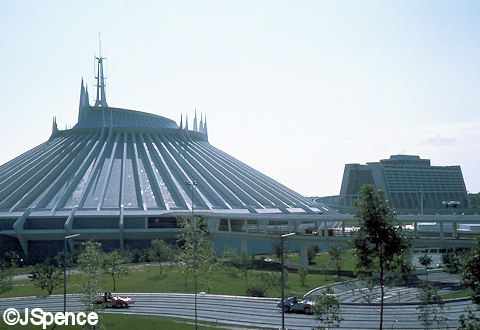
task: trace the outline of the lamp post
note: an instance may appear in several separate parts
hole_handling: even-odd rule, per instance
[[[286,234],[282,235],[281,236],[281,291],[282,297],[281,295],[282,307],[282,330],[286,329],[285,328],[285,323],[284,314],[285,312],[284,299],[284,238],[295,235],[295,233],[294,232]]]
[[[190,189],[191,193],[191,209],[192,223],[194,227],[193,230],[193,235],[194,247],[193,245],[194,253],[194,299],[195,321],[195,329],[198,329],[198,325],[197,304],[197,241],[196,232],[197,228],[195,219],[194,218],[194,191],[193,193],[194,188],[198,185],[198,181],[187,181],[186,184]]]
[[[64,236],[64,310],[64,315],[66,312],[66,278],[67,260],[67,255],[66,257],[67,251],[67,240],[71,238],[77,237],[81,234],[71,234],[73,235]]]

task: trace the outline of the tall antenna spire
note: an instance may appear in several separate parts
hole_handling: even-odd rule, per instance
[[[106,101],[105,88],[105,79],[103,71],[103,60],[107,58],[102,57],[101,52],[101,45],[100,32],[99,34],[99,57],[94,57],[97,61],[97,75],[95,76],[96,80],[97,93],[96,94],[96,100],[94,106],[97,107],[108,107],[108,105]]]

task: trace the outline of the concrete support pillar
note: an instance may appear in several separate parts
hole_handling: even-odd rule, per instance
[[[242,237],[241,240],[241,245],[240,252],[243,254],[248,254],[248,241],[246,237]]]
[[[439,232],[440,238],[442,241],[445,237],[444,232],[444,224],[443,222],[439,222]]]
[[[229,219],[227,220],[228,224],[228,232],[231,232],[232,230],[231,224],[231,220]]]
[[[345,221],[342,221],[342,236],[346,236],[345,229]]]
[[[457,225],[458,225],[456,221],[452,222],[452,238],[457,239],[458,239]]]
[[[14,223],[13,225],[13,229],[15,232],[25,255],[28,255],[28,240],[24,238],[23,233],[24,229],[24,225],[31,211],[31,209],[27,209]]]
[[[323,223],[323,235],[321,235],[325,237],[328,236],[328,231],[327,222],[326,219]]]
[[[307,268],[308,264],[308,253],[307,244],[305,241],[301,241],[300,244],[300,263],[301,267],[306,268]]]
[[[416,221],[413,223],[414,227],[414,236],[415,238],[418,237],[418,222]]]

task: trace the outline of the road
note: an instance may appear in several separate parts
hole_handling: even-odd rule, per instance
[[[236,326],[252,326],[262,328],[281,328],[281,311],[276,307],[277,299],[267,298],[239,297],[212,295],[198,295],[198,312],[199,320],[229,324]],[[166,316],[193,319],[194,315],[193,295],[189,294],[159,293],[126,293],[137,302],[129,309],[109,309],[104,311],[111,313],[120,313],[146,315]],[[341,329],[378,329],[378,306],[348,304],[342,304],[344,320],[341,325]],[[384,329],[423,329],[417,318],[416,305],[390,305],[385,307]],[[57,295],[46,297],[24,297],[0,299],[0,313],[9,308],[16,308],[22,312],[24,308],[41,308],[45,311],[55,312],[63,310],[63,296]],[[444,309],[444,316],[448,319],[447,323],[449,327],[456,328],[458,317],[466,307],[472,304],[468,301],[446,302]],[[286,318],[286,326],[290,329],[309,329],[315,325],[312,315],[287,313]],[[80,311],[82,307],[79,296],[68,295],[67,305],[69,311]]]

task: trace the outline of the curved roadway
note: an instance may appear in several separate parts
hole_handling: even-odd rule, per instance
[[[281,314],[276,305],[278,299],[266,298],[239,297],[215,295],[198,295],[198,314],[199,320],[229,324],[236,326],[251,326],[263,328],[281,328]],[[135,304],[127,309],[109,309],[104,311],[110,313],[119,313],[145,315],[166,316],[193,319],[194,315],[193,294],[155,293],[129,293],[122,295],[127,295],[135,299]],[[351,304],[342,304],[344,320],[341,325],[340,329],[373,329],[378,328],[378,306]],[[387,305],[385,309],[385,315],[384,328],[389,329],[423,329],[417,318],[416,305]],[[41,308],[45,311],[55,312],[63,310],[63,296],[58,295],[46,297],[21,297],[0,299],[0,310],[2,314],[5,309],[13,307],[23,312],[24,308]],[[444,316],[448,319],[447,323],[449,327],[456,328],[458,318],[465,308],[471,305],[470,301],[446,302],[444,309]],[[311,315],[287,313],[285,318],[288,329],[311,329],[315,324]],[[82,309],[79,295],[69,295],[67,300],[68,310],[77,311]]]

